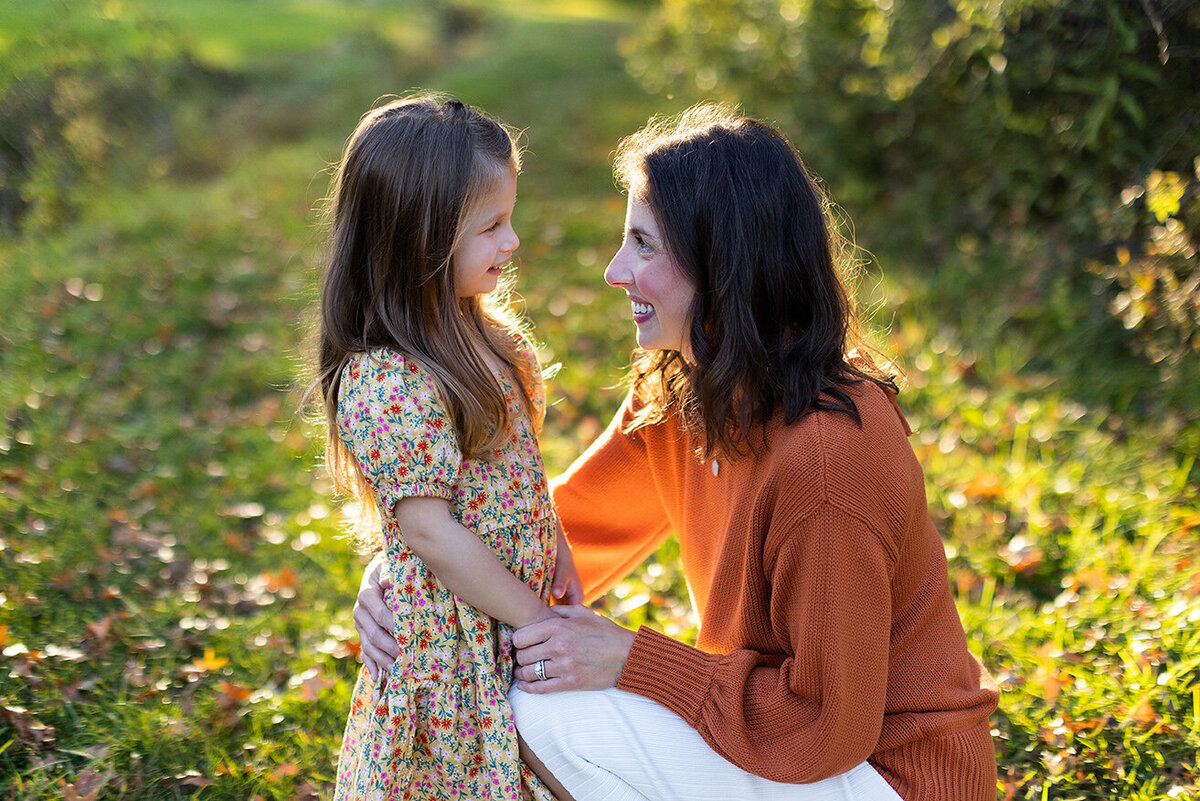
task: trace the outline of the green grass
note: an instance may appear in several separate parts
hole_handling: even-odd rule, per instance
[[[356,665],[349,614],[360,568],[317,462],[321,433],[296,414],[320,250],[320,200],[345,137],[374,97],[419,86],[450,91],[529,131],[516,222],[523,241],[519,288],[548,360],[564,364],[551,388],[545,452],[551,471],[560,471],[611,415],[632,329],[620,294],[602,287],[601,272],[619,235],[624,208],[607,164],[614,144],[653,112],[676,110],[689,99],[649,97],[625,72],[616,42],[644,13],[632,2],[465,4],[444,29],[436,6],[278,2],[74,5],[71,30],[102,29],[106,48],[141,52],[146,23],[173,33],[161,59],[183,76],[153,96],[169,138],[114,148],[71,184],[61,216],[0,240],[0,680],[0,796],[51,799],[101,786],[95,798],[327,798]],[[1006,690],[994,721],[1001,772],[998,799],[1196,798],[1200,725],[1200,566],[1195,539],[1200,520],[1194,465],[1173,446],[1170,409],[1154,422],[1131,421],[1090,403],[1071,378],[1081,368],[1019,336],[998,336],[950,306],[967,298],[983,315],[999,301],[970,293],[969,264],[926,286],[920,268],[871,238],[870,211],[853,209],[860,237],[887,267],[884,345],[901,358],[910,382],[901,399],[918,431],[912,442],[926,469],[931,509],[947,542],[952,582],[971,644]],[[695,628],[671,542],[603,602],[630,625],[649,622],[686,638]],[[57,58],[55,20],[63,3],[19,3],[0,30],[0,76],[31,68],[32,36],[46,36],[46,63]],[[99,18],[103,9],[128,9],[132,20]]]

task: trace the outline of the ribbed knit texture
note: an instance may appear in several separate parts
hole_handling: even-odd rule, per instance
[[[650,554],[674,530],[702,629],[696,649],[642,627],[617,686],[655,700],[687,720],[715,750],[745,770],[779,782],[809,782],[839,774],[868,759],[906,801],[990,801],[995,798],[996,770],[988,719],[999,699],[995,683],[969,651],[949,589],[943,545],[928,515],[922,471],[905,437],[911,432],[890,395],[870,383],[853,392],[864,425],[836,412],[813,412],[789,427],[776,420],[768,428],[768,450],[754,458],[718,459],[718,470],[694,457],[694,442],[674,417],[626,436],[619,431],[631,412],[629,399],[602,437],[556,483],[553,495],[589,600],[604,592]]]

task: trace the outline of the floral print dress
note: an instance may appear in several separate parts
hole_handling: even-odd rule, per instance
[[[394,350],[379,349],[352,357],[342,374],[337,414],[339,434],[372,486],[381,514],[388,566],[394,583],[386,598],[394,614],[394,634],[403,651],[395,664],[373,683],[364,667],[359,673],[339,760],[335,799],[502,799],[552,801],[551,793],[519,759],[516,731],[507,698],[515,664],[511,627],[484,614],[450,593],[409,548],[392,512],[396,501],[407,496],[435,496],[449,500],[453,516],[487,543],[507,568],[544,598],[548,598],[555,557],[556,523],[536,438],[544,415],[544,391],[534,355],[533,421],[525,412],[515,380],[503,373],[495,374],[507,398],[512,425],[508,442],[488,461],[464,458],[458,448],[451,418],[429,373]]]

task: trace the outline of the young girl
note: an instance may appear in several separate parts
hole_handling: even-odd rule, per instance
[[[503,126],[459,101],[423,96],[398,100],[367,112],[347,144],[335,184],[329,259],[322,283],[319,375],[328,423],[327,460],[337,486],[375,507],[393,583],[386,596],[402,655],[375,680],[364,665],[355,688],[338,767],[336,799],[548,799],[551,793],[521,761],[507,692],[513,678],[512,630],[554,616],[547,605],[557,560],[560,587],[573,570],[549,497],[536,438],[545,412],[539,364],[508,310],[488,300],[519,242],[511,224],[520,154]]]

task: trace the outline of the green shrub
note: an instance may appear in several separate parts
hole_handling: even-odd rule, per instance
[[[629,66],[649,87],[733,98],[783,124],[841,201],[870,223],[873,249],[902,254],[931,275],[960,248],[1003,253],[1004,270],[981,270],[997,297],[1043,341],[1059,339],[1067,323],[1047,299],[1061,291],[1086,313],[1114,313],[1122,325],[1083,320],[1091,340],[1079,342],[1083,355],[1113,335],[1160,367],[1179,399],[1194,382],[1195,370],[1180,369],[1196,355],[1196,226],[1187,202],[1178,210],[1200,149],[1200,126],[1195,102],[1200,6],[1194,3],[1042,0],[844,0],[808,4],[792,0],[734,0],[722,4],[679,0],[663,4],[652,25],[626,46]]]
[[[191,68],[171,31],[135,4],[123,4],[120,19],[111,17],[99,3],[75,4],[71,12],[16,39],[0,58],[0,223],[9,228],[51,228],[70,219],[79,205],[78,196],[85,186],[96,185],[117,159],[123,170],[139,177],[159,175],[165,168],[163,159],[175,150],[174,132],[167,101]]]

